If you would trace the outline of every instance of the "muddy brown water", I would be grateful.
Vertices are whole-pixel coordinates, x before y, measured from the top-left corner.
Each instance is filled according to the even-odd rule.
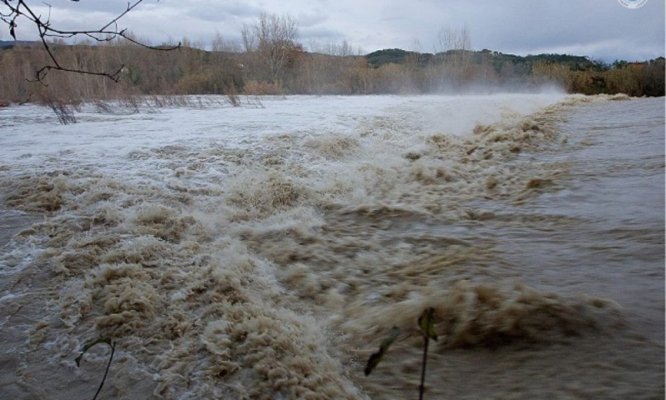
[[[423,130],[414,117],[419,101],[361,121],[351,133],[328,132],[306,137],[287,133],[251,140],[249,146],[191,143],[137,149],[124,157],[124,173],[76,162],[75,149],[39,163],[39,154],[20,158],[22,166],[0,165],[3,193],[0,277],[0,399],[82,399],[94,394],[107,361],[108,349],[96,346],[77,368],[74,361],[84,343],[101,336],[113,338],[118,348],[101,398],[257,398],[262,399],[417,398],[421,353],[415,320],[425,307],[434,307],[439,341],[430,346],[426,398],[499,399],[567,398],[576,399],[658,399],[664,397],[664,100],[576,96],[527,116],[509,114],[462,136]],[[405,332],[370,377],[363,376],[364,362],[394,325]]]

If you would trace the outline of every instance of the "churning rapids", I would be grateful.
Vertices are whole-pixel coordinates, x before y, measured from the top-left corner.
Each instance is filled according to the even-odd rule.
[[[213,96],[193,99],[189,106],[145,110],[137,114],[109,113],[109,107],[86,106],[77,114],[78,124],[60,127],[48,110],[35,106],[12,106],[0,112],[0,399],[79,399],[92,397],[105,371],[109,347],[96,346],[75,366],[83,344],[100,337],[114,339],[117,348],[101,397],[131,399],[389,399],[417,397],[422,348],[419,336],[404,334],[368,378],[363,373],[365,363],[394,325],[409,333],[424,308],[433,307],[439,340],[429,350],[426,399],[662,399],[664,395],[664,100],[604,96],[590,97],[553,94],[510,94],[486,96],[433,96],[301,97],[245,99],[243,107],[232,108]]]

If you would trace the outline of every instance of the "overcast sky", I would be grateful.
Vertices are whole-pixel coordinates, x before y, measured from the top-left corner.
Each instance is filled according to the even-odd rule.
[[[239,40],[243,24],[253,24],[261,13],[287,14],[298,22],[300,42],[308,49],[344,41],[366,53],[385,48],[400,48],[425,52],[440,50],[437,45],[438,34],[442,29],[459,30],[464,27],[468,30],[473,50],[489,49],[514,54],[562,53],[588,56],[606,61],[618,59],[641,60],[664,56],[664,23],[665,17],[664,0],[649,0],[639,9],[627,9],[618,0],[336,0],[146,0],[122,20],[119,26],[155,43],[180,40],[184,37],[207,46],[217,32],[229,41]],[[51,18],[53,25],[69,28],[99,27],[127,7],[127,0],[45,0],[52,5]],[[35,34],[27,23],[19,21],[18,39],[34,39]],[[49,13],[42,0],[30,2],[44,15]],[[6,26],[0,34],[0,39],[10,39]],[[640,0],[621,0],[634,3]]]

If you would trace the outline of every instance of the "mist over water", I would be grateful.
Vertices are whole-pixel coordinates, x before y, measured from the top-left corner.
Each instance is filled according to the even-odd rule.
[[[664,109],[663,100],[573,96],[551,93],[450,96],[403,96],[247,98],[243,107],[233,108],[212,97],[200,98],[198,107],[167,108],[131,115],[103,114],[90,105],[77,115],[79,124],[59,127],[43,107],[25,106],[0,109],[0,218],[0,398],[79,398],[95,391],[108,358],[103,347],[91,352],[78,369],[74,362],[83,343],[101,336],[115,339],[117,352],[103,393],[113,398],[258,398],[263,399],[338,398],[392,399],[417,395],[421,347],[417,336],[399,341],[369,378],[362,375],[365,361],[395,324],[409,332],[423,308],[434,307],[439,340],[430,351],[427,398],[661,398],[664,391]]]

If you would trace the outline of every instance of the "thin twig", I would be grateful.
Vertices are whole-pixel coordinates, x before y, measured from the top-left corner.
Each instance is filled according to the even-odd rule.
[[[134,8],[140,4],[143,0],[138,0],[133,4],[128,3],[128,5],[127,9],[104,26],[99,30],[101,32],[105,30],[110,26],[117,23],[117,22]]]
[[[115,342],[111,342],[111,352],[108,363],[107,364],[103,378],[92,400],[96,400],[98,396],[101,391],[104,384],[110,368],[111,362],[112,362],[115,350]]]
[[[424,334],[424,348],[422,360],[421,371],[421,376],[419,390],[419,400],[423,400],[425,389],[425,380],[426,370],[427,358],[429,342],[429,336]]]
[[[46,73],[50,70],[56,70],[87,75],[99,76],[106,77],[117,83],[120,79],[120,75],[124,67],[123,63],[116,71],[112,73],[91,71],[79,69],[72,69],[59,66],[52,66],[48,65],[41,68],[35,73],[36,79],[32,80],[28,79],[29,82],[41,82],[44,86],[48,86],[44,80]]]

